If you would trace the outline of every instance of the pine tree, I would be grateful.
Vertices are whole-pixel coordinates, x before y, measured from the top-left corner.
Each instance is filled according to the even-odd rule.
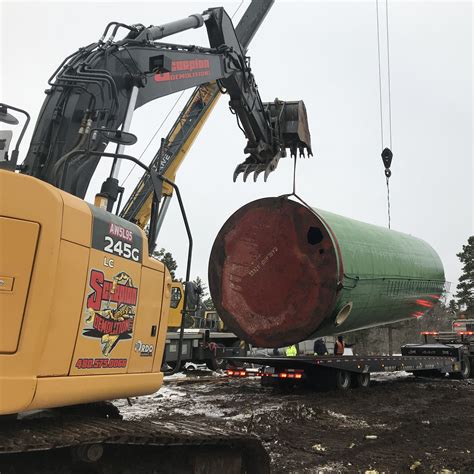
[[[469,236],[467,245],[463,245],[462,252],[458,253],[457,256],[463,265],[463,272],[460,278],[457,287],[457,293],[455,294],[459,307],[464,308],[466,316],[474,316],[474,236]]]
[[[211,311],[216,309],[212,299],[209,294],[207,285],[204,282],[198,275],[193,282],[196,288],[196,291],[199,296],[200,302],[200,307],[205,311]]]
[[[177,263],[170,252],[168,252],[163,248],[153,251],[153,257],[159,260],[166,265],[170,273],[173,280],[177,279],[176,278],[176,271],[178,267]]]
[[[198,276],[197,276],[195,280],[193,282],[200,297],[202,299],[206,298],[207,294],[207,287],[202,279]]]
[[[207,311],[211,311],[216,310],[216,308],[213,301],[211,297],[209,296],[208,298],[203,301],[203,303]]]
[[[455,300],[453,299],[452,298],[449,302],[448,309],[453,315],[457,314],[458,308],[458,306]]]

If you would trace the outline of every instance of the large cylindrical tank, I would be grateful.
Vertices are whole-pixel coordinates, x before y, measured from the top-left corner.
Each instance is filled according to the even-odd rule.
[[[217,310],[227,327],[243,339],[259,347],[280,347],[316,336],[342,333],[421,316],[438,301],[444,289],[445,278],[442,262],[431,246],[418,238],[323,211],[310,208],[284,197],[260,199],[243,206],[230,217],[217,235],[211,253],[209,265],[209,283],[211,295]]]

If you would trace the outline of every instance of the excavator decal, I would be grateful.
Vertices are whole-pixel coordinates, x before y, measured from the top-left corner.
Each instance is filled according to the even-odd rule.
[[[131,339],[132,335],[138,292],[138,288],[134,287],[131,277],[126,272],[121,272],[113,277],[113,281],[106,280],[102,271],[93,269],[90,274],[89,285],[93,291],[88,296],[85,322],[86,326],[83,330],[83,336],[95,338],[100,338],[102,354],[107,357],[121,340]]]
[[[173,80],[188,79],[198,77],[210,76],[210,61],[207,59],[196,59],[194,60],[178,60],[172,61],[172,72],[159,73],[155,75],[155,81],[159,82]]]
[[[93,220],[92,239],[91,246],[98,250],[136,262],[142,262],[143,241],[140,229],[136,225],[118,218],[118,217],[92,205],[89,205],[93,215]]]

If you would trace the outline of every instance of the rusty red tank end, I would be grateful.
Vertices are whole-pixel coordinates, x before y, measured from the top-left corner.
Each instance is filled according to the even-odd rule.
[[[303,340],[315,331],[324,319],[335,307],[338,278],[338,266],[335,247],[326,228],[316,214],[304,206],[283,197],[257,200],[242,207],[229,218],[216,237],[211,253],[209,265],[209,281],[210,291],[217,310],[227,327],[247,342],[259,347],[280,347]]]

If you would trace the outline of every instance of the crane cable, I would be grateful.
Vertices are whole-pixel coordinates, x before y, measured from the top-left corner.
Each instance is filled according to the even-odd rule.
[[[390,168],[393,156],[392,147],[392,119],[391,96],[391,82],[390,59],[389,34],[389,25],[388,0],[385,0],[385,13],[386,31],[387,53],[387,66],[388,88],[388,102],[389,146],[384,148],[384,132],[383,127],[384,119],[383,114],[382,83],[380,33],[379,10],[379,0],[375,0],[376,6],[377,43],[378,57],[379,91],[380,120],[381,138],[381,143],[382,151],[381,155],[385,168],[385,172],[387,192],[387,202],[388,224],[388,228],[391,229],[391,217],[390,194],[389,179],[391,175],[391,171]]]

